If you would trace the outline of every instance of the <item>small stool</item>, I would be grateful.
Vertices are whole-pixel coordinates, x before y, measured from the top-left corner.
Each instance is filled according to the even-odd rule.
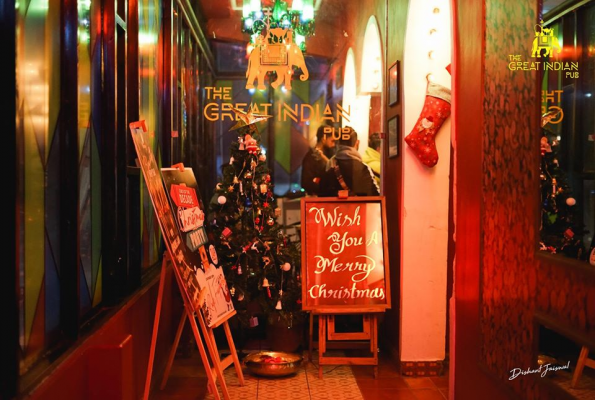
[[[574,374],[572,380],[571,384],[571,388],[575,388],[582,374],[583,370],[585,366],[595,369],[595,360],[588,357],[589,353],[589,349],[584,345],[581,349]]]

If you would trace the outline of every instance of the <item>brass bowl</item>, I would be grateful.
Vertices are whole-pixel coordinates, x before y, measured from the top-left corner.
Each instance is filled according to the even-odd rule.
[[[302,364],[303,357],[297,354],[284,352],[260,351],[261,352],[252,353],[246,356],[244,360],[244,363],[251,373],[262,376],[271,377],[278,377],[285,376],[296,373]]]

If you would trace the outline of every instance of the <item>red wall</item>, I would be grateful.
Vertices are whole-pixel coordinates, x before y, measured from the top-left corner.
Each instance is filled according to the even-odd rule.
[[[55,400],[106,399],[136,399],[142,397],[146,376],[153,321],[159,284],[159,279],[154,279],[151,283],[132,297],[123,307],[106,318],[105,322],[95,331],[80,340],[79,344],[69,353],[50,366],[53,370],[44,379],[26,398],[32,399]],[[153,378],[153,384],[159,381],[172,342],[175,328],[181,315],[181,300],[173,283],[170,267],[166,278]]]

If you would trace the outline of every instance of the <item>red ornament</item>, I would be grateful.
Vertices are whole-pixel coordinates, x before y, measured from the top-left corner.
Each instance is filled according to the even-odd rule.
[[[266,208],[269,206],[269,203],[265,201],[263,204],[263,207]]]
[[[232,232],[227,226],[222,232],[221,237],[223,238],[227,238],[231,236]]]
[[[254,224],[259,224],[260,222],[260,218],[256,217],[254,221],[256,223]]]

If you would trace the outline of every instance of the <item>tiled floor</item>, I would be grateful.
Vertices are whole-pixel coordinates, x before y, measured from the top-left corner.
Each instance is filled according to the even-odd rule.
[[[410,378],[401,376],[392,362],[381,355],[378,378],[374,379],[372,367],[362,366],[334,366],[324,367],[323,379],[319,380],[317,367],[309,362],[296,375],[285,378],[271,379],[257,378],[244,369],[245,386],[240,388],[232,366],[225,372],[231,400],[253,400],[360,400],[448,400],[448,375],[438,377]],[[155,381],[151,400],[187,400],[202,399],[209,400],[214,397],[206,392],[207,381],[199,356],[193,353],[190,358],[176,358],[167,384],[163,391],[158,389],[160,381]]]

